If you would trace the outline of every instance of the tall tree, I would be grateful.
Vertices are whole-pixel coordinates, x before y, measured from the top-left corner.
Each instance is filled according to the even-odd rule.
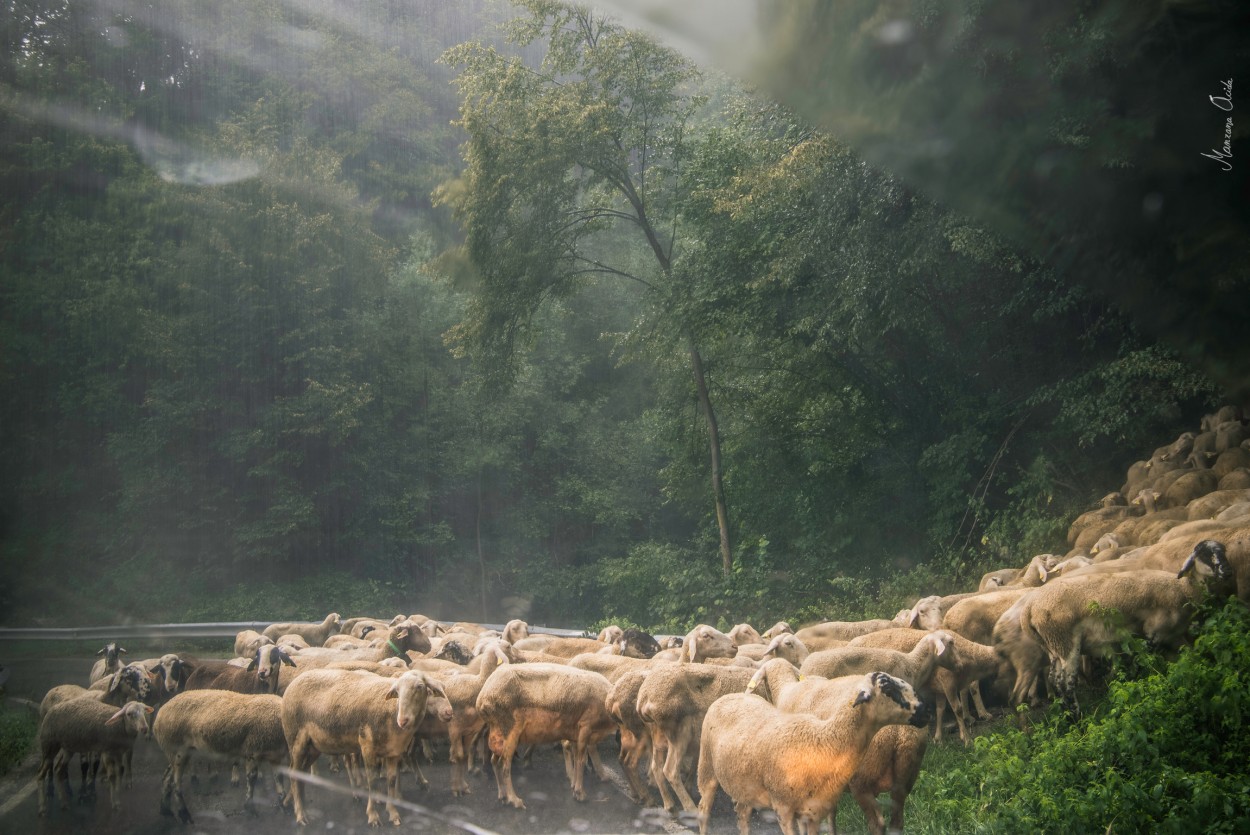
[[[454,206],[467,232],[466,248],[481,282],[459,336],[470,346],[506,360],[544,302],[576,293],[591,276],[609,276],[637,283],[650,303],[647,327],[664,330],[683,353],[707,431],[711,484],[724,574],[732,570],[730,523],[722,476],[720,431],[709,388],[697,321],[685,314],[692,289],[682,257],[677,227],[682,197],[680,171],[689,151],[690,122],[703,100],[690,91],[699,74],[689,62],[645,36],[620,27],[585,8],[543,0],[519,0],[528,14],[510,25],[510,40],[523,47],[545,40],[548,51],[537,68],[482,43],[466,43],[447,52],[443,61],[464,67],[456,81],[463,97],[461,124],[471,137],[463,150],[468,168],[460,181],[441,190],[441,199]],[[634,245],[614,245],[602,234],[622,225],[634,233]]]

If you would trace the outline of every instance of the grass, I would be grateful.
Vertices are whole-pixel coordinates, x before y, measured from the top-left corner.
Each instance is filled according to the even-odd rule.
[[[37,731],[37,721],[31,710],[4,705],[0,707],[0,775],[6,774],[23,760],[32,747]]]

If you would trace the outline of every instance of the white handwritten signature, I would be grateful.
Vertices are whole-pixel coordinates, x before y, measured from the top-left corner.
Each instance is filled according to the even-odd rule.
[[[1230,161],[1232,157],[1231,145],[1233,130],[1233,120],[1231,116],[1226,116],[1224,124],[1223,144],[1218,148],[1212,148],[1210,153],[1202,153],[1201,155],[1220,163],[1224,171],[1232,171],[1232,165]],[[1231,78],[1220,82],[1223,89],[1223,95],[1208,95],[1210,103],[1221,111],[1228,112],[1233,111],[1232,92],[1233,81]]]

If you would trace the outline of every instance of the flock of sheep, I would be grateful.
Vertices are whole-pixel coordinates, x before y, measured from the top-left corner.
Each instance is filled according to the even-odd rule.
[[[463,622],[449,627],[419,615],[380,619],[327,617],[321,624],[284,623],[237,635],[232,661],[202,660],[172,654],[124,665],[118,645],[106,646],[86,688],[68,684],[50,689],[41,706],[40,814],[55,784],[68,799],[68,758],[80,754],[84,790],[96,767],[104,768],[115,808],[134,739],[151,734],[168,759],[160,811],[191,821],[181,786],[192,750],[244,766],[247,805],[262,762],[309,773],[321,754],[341,758],[353,787],[368,788],[367,822],[381,824],[373,789],[384,772],[387,816],[397,826],[401,767],[425,784],[416,753],[448,747],[453,795],[469,794],[469,772],[491,761],[500,801],[524,809],[510,775],[517,754],[559,743],[574,798],[583,800],[586,769],[606,779],[597,744],[618,734],[620,762],[635,802],[651,804],[653,786],[666,810],[697,813],[704,834],[718,788],[731,797],[743,835],[753,809],[772,808],[785,835],[815,833],[824,817],[834,821],[837,801],[848,790],[864,810],[872,833],[887,829],[876,796],[890,792],[890,831],[901,831],[905,801],[917,778],[931,732],[940,740],[948,707],[966,743],[969,708],[988,719],[980,688],[987,687],[1011,708],[1041,702],[1042,688],[1075,704],[1075,686],[1088,658],[1115,650],[1127,630],[1168,651],[1184,642],[1197,600],[1211,593],[1250,601],[1250,443],[1240,411],[1228,407],[1129,469],[1126,484],[1071,524],[1066,555],[1036,555],[1026,565],[987,573],[975,592],[922,599],[890,620],[822,623],[796,630],[783,621],[762,632],[745,623],[723,632],[706,624],[662,642],[644,632],[608,627],[596,639],[531,635],[525,622],[512,620],[501,631]],[[299,824],[306,824],[302,779],[274,782]]]

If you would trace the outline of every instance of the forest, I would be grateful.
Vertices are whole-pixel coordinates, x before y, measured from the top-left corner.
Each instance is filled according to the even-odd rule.
[[[675,631],[694,623],[889,615],[921,589],[942,590],[1062,544],[1068,522],[1120,481],[1125,468],[1211,409],[1246,395],[1246,173],[1206,156],[1225,119],[1208,101],[1247,50],[1236,38],[1236,4],[954,4],[909,3],[893,38],[869,34],[895,3],[760,3],[754,28],[772,57],[755,77],[699,63],[606,15],[543,0],[332,4],[6,0],[0,63],[0,491],[0,601],[7,626],[316,617],[333,608],[585,627],[609,621]]]

